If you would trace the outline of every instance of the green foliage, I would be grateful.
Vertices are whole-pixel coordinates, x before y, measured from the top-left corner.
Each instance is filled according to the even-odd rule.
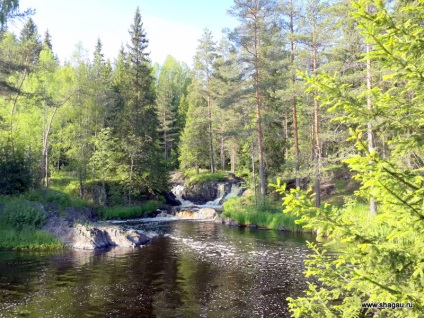
[[[184,64],[177,61],[172,56],[168,56],[160,70],[156,87],[157,95],[156,99],[157,111],[159,122],[159,129],[161,136],[162,151],[168,168],[173,169],[178,168],[178,148],[179,138],[184,126],[187,109],[184,109],[185,105],[185,96],[187,93],[187,87],[190,81],[188,67]]]
[[[9,226],[18,230],[21,230],[25,228],[40,228],[43,224],[46,218],[45,214],[42,210],[42,208],[39,203],[30,202],[20,198],[14,198],[7,201],[2,209],[0,213],[0,222],[1,224]]]
[[[28,160],[24,155],[21,149],[16,150],[9,146],[5,146],[0,149],[0,195],[6,195],[17,194],[23,192],[27,190],[31,187],[32,183],[32,177]]]
[[[202,184],[208,182],[222,182],[227,180],[225,174],[221,172],[216,172],[218,173],[208,173],[196,174],[190,177],[190,178],[186,183],[187,186],[198,184]]]
[[[60,190],[44,189],[35,190],[29,191],[20,196],[25,199],[30,201],[39,202],[44,204],[48,204],[50,203],[62,209],[68,207],[73,207],[80,208],[87,207],[88,203],[84,200],[80,199],[77,197],[67,193],[61,192]]]
[[[306,261],[306,275],[314,278],[304,296],[296,299],[289,298],[291,311],[294,317],[361,317],[370,316],[393,317],[421,317],[424,310],[424,268],[422,235],[424,231],[424,178],[422,172],[423,127],[424,65],[421,53],[424,46],[422,20],[424,9],[419,2],[396,2],[396,11],[391,11],[384,1],[364,1],[356,1],[356,10],[353,14],[367,40],[373,44],[373,51],[366,57],[382,68],[384,75],[382,81],[371,90],[359,93],[335,77],[323,75],[316,80],[309,79],[312,88],[320,91],[320,100],[332,110],[345,113],[338,119],[351,127],[351,140],[355,141],[359,154],[345,161],[356,174],[354,178],[361,182],[361,187],[355,194],[366,201],[373,197],[378,207],[378,215],[367,214],[367,210],[350,201],[343,209],[327,205],[315,207],[313,198],[309,193],[293,189],[284,197],[285,213],[300,217],[299,223],[310,229],[317,229],[328,235],[329,244],[344,247],[330,253],[325,248],[309,243],[313,255]],[[392,150],[390,156],[383,157],[374,149],[369,149],[362,132],[370,128],[374,130],[382,128],[391,132],[389,144]],[[361,302],[411,303],[414,308],[402,309],[362,309]],[[364,107],[368,96],[372,96],[372,109]]]
[[[0,249],[16,249],[20,250],[33,249],[48,249],[63,248],[62,244],[50,234],[40,229],[45,221],[46,217],[42,210],[40,203],[36,202],[30,202],[22,198],[4,196],[0,198]]]
[[[283,228],[290,231],[297,232],[303,231],[301,226],[295,223],[296,217],[288,214],[281,213],[281,208],[275,203],[266,199],[256,206],[252,197],[233,197],[226,201],[223,206],[223,216],[229,217],[240,224],[247,225],[253,224],[259,227],[263,227],[271,229],[279,229]]]
[[[63,245],[55,238],[51,234],[44,231],[32,228],[26,228],[19,230],[3,224],[0,224],[0,249],[27,250],[38,249],[36,250],[45,249],[56,249],[63,248]]]
[[[148,215],[156,211],[163,203],[159,201],[150,200],[140,205],[134,206],[124,206],[106,207],[100,209],[100,216],[103,220],[122,219],[130,219],[143,217]]]

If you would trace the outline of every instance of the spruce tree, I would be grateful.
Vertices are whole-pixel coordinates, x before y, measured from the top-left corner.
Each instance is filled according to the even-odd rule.
[[[421,317],[424,309],[423,250],[422,235],[424,231],[424,179],[422,173],[422,156],[424,127],[423,82],[424,63],[422,58],[423,36],[422,20],[424,9],[418,2],[402,2],[398,11],[392,11],[386,2],[365,0],[356,2],[354,16],[363,35],[372,47],[372,53],[364,55],[364,61],[368,59],[385,72],[385,76],[369,90],[364,92],[352,89],[352,85],[337,75],[322,74],[308,79],[313,89],[319,91],[320,99],[330,110],[345,113],[337,119],[347,124],[351,131],[351,141],[356,142],[358,153],[345,161],[356,174],[355,178],[361,181],[361,188],[354,194],[364,200],[374,198],[379,208],[378,215],[371,215],[368,206],[361,211],[351,202],[342,209],[329,205],[316,207],[312,199],[305,195],[296,198],[296,190],[285,197],[286,212],[296,214],[307,227],[313,229],[324,229],[327,235],[327,246],[333,243],[338,252],[329,254],[321,245],[309,244],[313,252],[306,262],[306,274],[314,277],[303,297],[289,298],[291,311],[294,317]],[[368,147],[367,130],[380,127],[392,131],[391,156],[384,158]],[[415,168],[405,164],[406,154],[418,152]],[[400,309],[381,305],[384,301],[393,305],[410,303],[413,307]],[[379,308],[361,306],[367,302],[377,302]],[[372,93],[372,108],[367,107],[367,96]],[[375,10],[369,13],[368,6],[374,6]]]
[[[52,40],[52,38],[50,34],[48,28],[45,32],[44,36],[43,45],[48,47],[51,51],[53,51]]]
[[[120,119],[119,133],[124,151],[127,155],[128,177],[128,201],[131,203],[136,188],[137,190],[153,192],[167,189],[168,176],[164,169],[163,156],[161,156],[158,131],[159,122],[157,116],[155,101],[154,80],[147,50],[148,44],[148,40],[143,25],[139,8],[136,9],[134,19],[129,31],[131,38],[126,59],[127,68],[127,74],[125,78],[126,90],[124,94],[125,105],[120,113]]]

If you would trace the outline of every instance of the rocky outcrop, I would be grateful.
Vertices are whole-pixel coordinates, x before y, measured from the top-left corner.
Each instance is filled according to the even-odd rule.
[[[203,208],[197,211],[183,211],[177,212],[175,216],[177,217],[184,218],[197,219],[208,220],[215,219],[217,215],[216,210],[212,208]]]
[[[168,192],[163,196],[165,196],[166,204],[166,205],[171,206],[180,206],[181,204],[181,203],[177,198],[174,193],[170,192]]]
[[[197,213],[197,218],[200,219],[214,219],[217,215],[216,210],[212,208],[201,208]]]
[[[219,190],[219,185],[224,183],[213,181],[215,182],[208,182],[186,186],[182,196],[183,199],[190,201],[197,205],[205,204],[207,202],[215,200],[217,198]],[[231,184],[227,183],[224,186],[224,190],[228,193],[231,189]]]
[[[228,225],[229,226],[240,226],[240,224],[236,221],[228,217],[219,216],[215,219],[215,223],[224,224]]]
[[[115,246],[124,247],[134,247],[146,244],[158,235],[132,230],[125,230],[117,226],[108,225],[92,224],[83,225],[79,224],[70,225],[66,220],[57,217],[49,219],[44,228],[46,230],[52,234],[57,238],[66,246],[73,248],[90,250]]]

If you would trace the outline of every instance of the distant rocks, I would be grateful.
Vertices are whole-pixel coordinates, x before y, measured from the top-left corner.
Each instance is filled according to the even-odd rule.
[[[90,250],[115,246],[124,247],[135,247],[146,244],[156,237],[157,237],[157,234],[148,233],[132,230],[124,230],[118,226],[94,224],[88,224],[84,225],[80,224],[69,225],[69,223],[58,217],[50,219],[44,228],[46,230],[52,234],[57,238],[66,246],[73,248]]]
[[[199,219],[210,220],[215,219],[217,215],[216,210],[212,208],[202,208],[197,211],[181,211],[176,213],[175,216],[181,218]]]
[[[215,209],[211,208],[202,208],[198,211],[197,212],[197,218],[200,219],[213,219],[215,218],[217,214]]]
[[[215,221],[216,223],[225,224],[229,226],[241,226],[238,222],[228,217],[222,217],[220,216],[215,219]]]

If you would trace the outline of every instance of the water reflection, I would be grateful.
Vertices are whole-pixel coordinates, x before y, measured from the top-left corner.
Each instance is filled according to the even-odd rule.
[[[45,317],[194,317],[288,317],[286,297],[298,295],[306,286],[302,275],[304,258],[306,253],[305,240],[312,238],[299,235],[257,230],[232,228],[208,222],[181,221],[158,224],[132,224],[127,226],[149,230],[155,229],[164,235],[148,246],[136,249],[114,249],[94,252],[82,251],[70,251],[59,253],[32,253],[0,252],[0,317],[12,316]]]

